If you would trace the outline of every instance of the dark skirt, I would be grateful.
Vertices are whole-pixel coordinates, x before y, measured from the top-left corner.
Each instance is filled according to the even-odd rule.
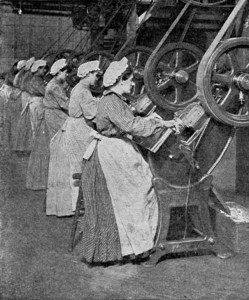
[[[111,200],[104,175],[98,158],[97,148],[89,161],[83,161],[82,180],[83,197],[85,204],[85,214],[81,223],[80,226],[82,233],[81,248],[83,259],[90,263],[95,263],[116,261],[122,259],[121,248],[117,225]]]

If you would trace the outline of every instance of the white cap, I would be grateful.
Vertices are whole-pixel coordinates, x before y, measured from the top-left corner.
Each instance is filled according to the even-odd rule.
[[[82,64],[78,67],[77,76],[83,78],[87,76],[90,72],[98,71],[99,69],[99,61],[97,60],[93,60],[95,61],[90,61]]]
[[[104,87],[108,87],[114,85],[119,77],[126,71],[129,65],[128,64],[128,59],[125,57],[121,59],[123,60],[111,62],[109,66],[104,74],[103,79],[103,85]]]
[[[37,71],[39,67],[47,66],[45,65],[48,63],[44,60],[36,60],[33,64],[31,68],[31,72],[33,73]]]
[[[20,70],[24,67],[26,66],[26,62],[28,61],[25,60],[20,60],[17,64],[17,69]]]
[[[66,60],[67,59],[64,58],[60,59],[54,62],[52,66],[51,65],[50,73],[51,75],[55,75],[62,69],[67,65]]]
[[[26,71],[30,70],[30,69],[33,64],[35,60],[35,57],[31,57],[31,58],[27,60],[25,66],[25,70],[28,70]]]

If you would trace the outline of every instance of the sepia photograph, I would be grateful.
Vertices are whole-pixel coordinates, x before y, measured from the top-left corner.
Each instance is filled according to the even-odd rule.
[[[249,300],[249,0],[0,0],[0,300]]]

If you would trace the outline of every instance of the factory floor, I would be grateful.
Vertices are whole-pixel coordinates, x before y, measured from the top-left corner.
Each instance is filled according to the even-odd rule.
[[[145,268],[140,265],[130,263],[105,267],[101,266],[90,268],[80,261],[80,254],[77,246],[73,252],[68,252],[72,217],[63,218],[47,217],[44,212],[45,191],[30,191],[25,188],[25,181],[28,156],[12,153],[9,146],[2,138],[0,145],[0,300],[72,300],[91,299],[120,300],[127,299],[142,300],[146,299],[189,300],[244,300],[249,299],[249,254],[237,254],[230,259],[224,260],[218,258],[210,252],[200,255],[188,254],[176,256],[168,256],[153,268]],[[232,175],[234,166],[228,154],[226,159],[215,172],[215,183],[226,201],[235,201],[247,207],[247,198],[235,195],[233,191],[233,180]]]

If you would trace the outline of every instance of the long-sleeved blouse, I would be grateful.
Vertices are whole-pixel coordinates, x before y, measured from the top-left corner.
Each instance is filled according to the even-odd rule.
[[[54,78],[46,85],[45,97],[43,101],[45,108],[56,109],[61,109],[68,110],[68,107],[69,99],[66,94],[63,81],[61,82],[55,78]]]
[[[162,127],[161,123],[159,120],[143,118],[138,116],[136,118],[133,114],[132,111],[127,103],[125,98],[113,92],[109,92],[103,97],[99,103],[98,108],[96,119],[96,123],[98,131],[103,135],[109,137],[122,136],[127,133],[136,136],[147,137],[154,133],[157,129]]]
[[[15,78],[16,72],[12,69],[8,72],[7,73],[5,77],[5,84],[10,85],[8,86],[13,86],[14,76]]]
[[[43,79],[40,75],[34,74],[31,78],[29,82],[27,84],[27,90],[32,96],[43,97],[44,97],[45,93],[45,84]]]
[[[25,69],[21,69],[15,76],[14,78],[13,85],[18,88],[21,88],[21,83],[22,85],[23,78],[26,72]]]
[[[23,77],[21,84],[21,90],[27,92],[28,92],[28,86],[29,82],[31,79],[33,75],[32,75],[31,71],[26,71]]]
[[[72,91],[71,93],[69,107],[69,116],[72,117],[76,118],[83,117],[83,115],[86,120],[91,120],[91,121],[95,118],[97,111],[97,98],[93,97],[90,90],[88,85],[87,85],[83,82],[79,82]]]

